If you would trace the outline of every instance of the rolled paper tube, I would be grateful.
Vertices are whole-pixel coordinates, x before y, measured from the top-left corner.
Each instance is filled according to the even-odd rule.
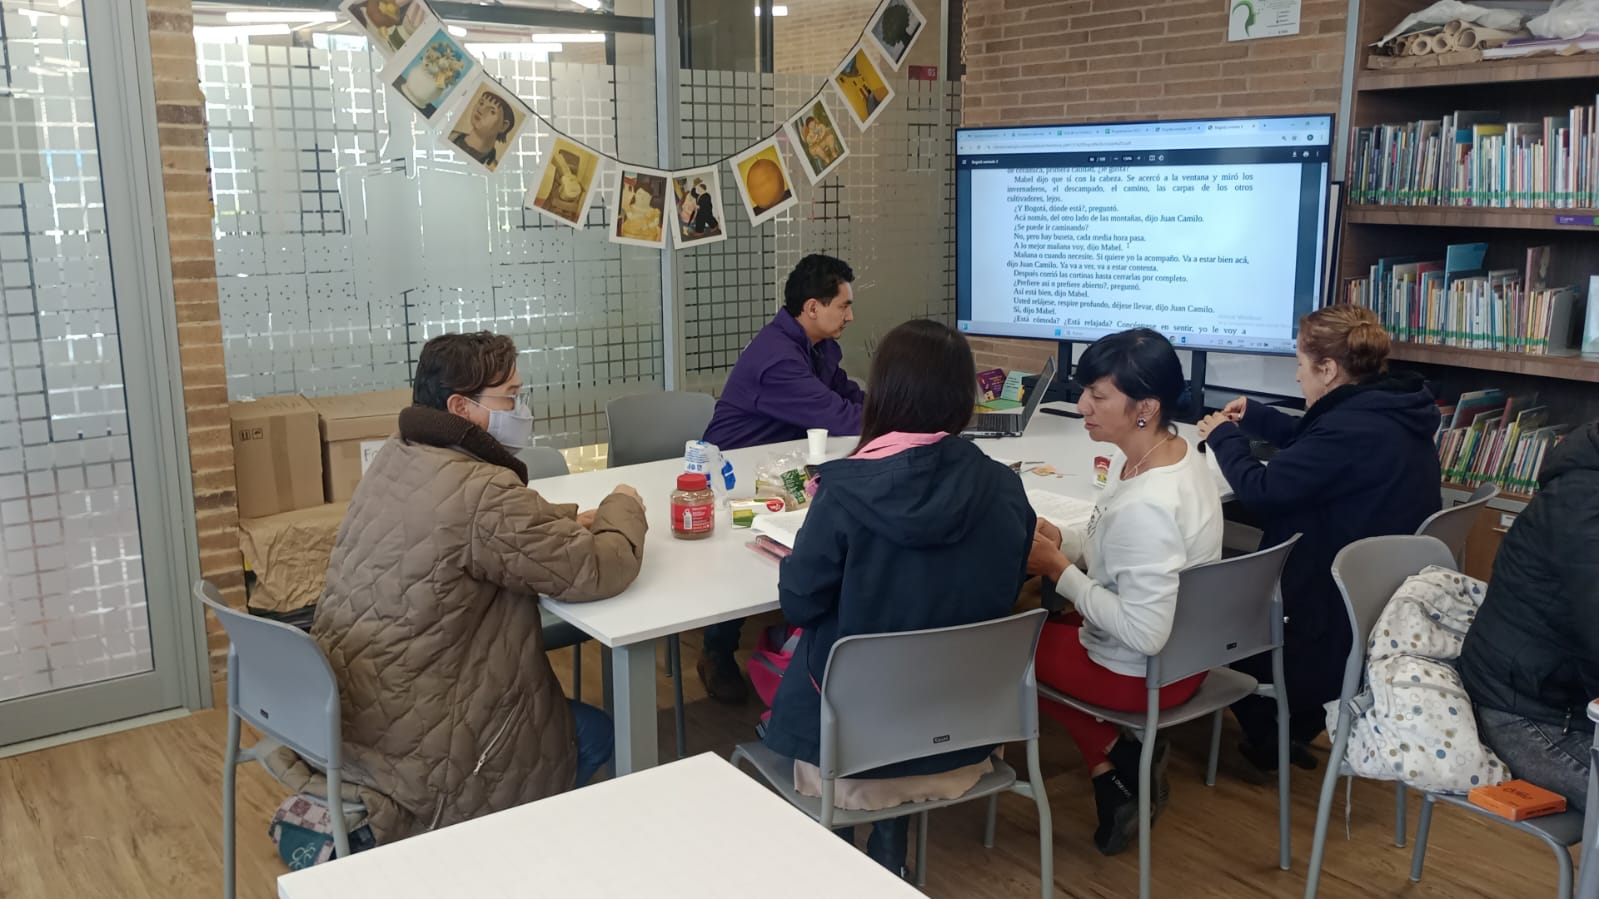
[[[1456,35],[1460,49],[1469,49],[1480,48],[1490,44],[1496,45],[1501,44],[1514,36],[1514,33],[1497,29],[1469,26]]]
[[[1453,35],[1458,33],[1466,27],[1464,21],[1456,19],[1446,23],[1443,27],[1443,33]]]
[[[1391,48],[1391,54],[1395,56],[1403,56],[1408,54],[1409,47],[1412,42],[1412,35],[1402,35],[1393,42]]]
[[[1455,36],[1447,33],[1441,33],[1434,36],[1431,42],[1433,53],[1438,54],[1452,52],[1458,48]]]
[[[1424,34],[1417,34],[1412,36],[1410,42],[1407,47],[1406,55],[1411,56],[1423,56],[1431,53],[1430,35]]]

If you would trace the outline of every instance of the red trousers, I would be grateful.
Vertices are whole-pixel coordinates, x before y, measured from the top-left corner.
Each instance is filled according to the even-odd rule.
[[[1103,667],[1090,658],[1080,640],[1082,617],[1074,613],[1063,619],[1051,619],[1044,624],[1035,660],[1036,674],[1039,681],[1060,692],[1088,703],[1117,711],[1142,712],[1148,707],[1145,679],[1121,674]],[[1107,761],[1106,753],[1120,735],[1118,726],[1095,718],[1078,710],[1040,699],[1040,710],[1066,727],[1090,769]],[[1203,673],[1163,687],[1159,694],[1159,707],[1164,709],[1179,705],[1192,697],[1206,677]]]

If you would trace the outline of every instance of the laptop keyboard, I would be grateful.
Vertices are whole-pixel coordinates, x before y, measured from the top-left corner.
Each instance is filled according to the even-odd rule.
[[[1016,414],[998,413],[978,413],[967,430],[986,432],[1003,433],[1014,432],[1020,416]]]

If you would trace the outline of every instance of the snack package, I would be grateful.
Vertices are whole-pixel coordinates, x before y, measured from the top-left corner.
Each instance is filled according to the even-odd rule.
[[[770,457],[756,469],[755,495],[756,499],[775,498],[783,499],[785,510],[795,510],[807,507],[816,490],[816,467],[806,463],[806,455],[803,450]]]
[[[747,528],[752,525],[756,517],[760,515],[785,511],[786,502],[781,497],[768,497],[766,498],[732,500],[730,504],[733,526],[737,528]]]

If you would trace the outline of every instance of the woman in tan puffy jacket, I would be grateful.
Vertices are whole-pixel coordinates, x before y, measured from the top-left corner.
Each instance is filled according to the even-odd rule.
[[[413,406],[400,413],[399,433],[384,444],[363,476],[338,535],[312,632],[332,665],[340,687],[346,781],[360,786],[376,839],[386,842],[562,792],[586,781],[611,755],[611,723],[601,711],[567,700],[545,656],[540,627],[539,594],[574,602],[613,597],[632,583],[639,571],[646,528],[644,507],[634,489],[620,485],[592,512],[547,502],[527,485],[525,468],[513,454],[532,442],[532,417],[521,400],[515,346],[506,336],[448,334],[428,341],[417,363]]]

